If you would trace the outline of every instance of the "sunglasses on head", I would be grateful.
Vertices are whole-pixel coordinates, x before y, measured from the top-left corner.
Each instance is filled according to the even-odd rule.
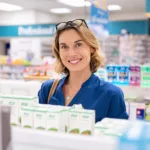
[[[59,31],[69,27],[73,27],[77,28],[81,26],[83,24],[85,24],[88,29],[88,26],[84,19],[76,19],[76,20],[65,22],[63,22],[56,24],[56,30]]]

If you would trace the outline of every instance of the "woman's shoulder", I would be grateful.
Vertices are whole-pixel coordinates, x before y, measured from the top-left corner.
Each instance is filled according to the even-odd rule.
[[[49,80],[48,80],[42,83],[42,87],[45,88],[51,87],[55,79],[51,79]]]
[[[42,84],[40,89],[38,93],[39,101],[40,103],[45,104],[47,103],[48,96],[51,88],[55,79],[50,79],[52,80],[48,80],[43,83]]]
[[[44,82],[42,84],[41,88],[48,89],[50,89],[51,88],[53,83],[54,83],[55,80],[56,80],[60,81],[58,82],[58,86],[62,81],[64,78],[55,78],[55,79],[51,79]]]
[[[103,80],[102,81],[99,77],[98,80],[97,84],[98,88],[104,92],[108,92],[110,94],[117,95],[121,95],[119,94],[123,95],[123,93],[121,89],[117,86],[109,82]]]

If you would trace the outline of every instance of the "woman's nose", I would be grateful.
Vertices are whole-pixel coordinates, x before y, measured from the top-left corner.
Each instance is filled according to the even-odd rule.
[[[70,48],[69,51],[69,55],[74,55],[75,54],[75,50],[72,48]]]

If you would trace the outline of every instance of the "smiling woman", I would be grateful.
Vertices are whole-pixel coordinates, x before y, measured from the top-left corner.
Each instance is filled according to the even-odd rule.
[[[66,26],[66,23],[64,22],[61,23],[56,26],[57,32],[55,37],[54,48],[54,54],[57,59],[56,66],[56,72],[61,73],[65,72],[64,73],[68,74],[69,72],[68,68],[64,65],[63,60],[65,59],[61,59],[65,54],[72,53],[71,55],[72,59],[76,59],[75,56],[80,55],[80,58],[82,55],[86,55],[84,62],[80,63],[81,68],[82,68],[82,64],[89,66],[90,63],[90,68],[92,72],[96,72],[98,68],[102,65],[104,59],[104,55],[103,55],[101,50],[100,49],[99,43],[92,31],[89,29],[85,21],[81,19],[82,20],[76,19],[78,20],[74,20],[71,22]],[[90,62],[86,62],[89,64],[85,64],[85,60]],[[64,53],[64,49],[65,51],[67,53]],[[75,45],[70,45],[70,44],[74,44]],[[80,60],[81,59],[82,61],[82,58],[78,59]],[[90,41],[89,39],[90,37]]]
[[[76,19],[76,20],[65,22],[60,23],[56,25],[56,34],[54,42],[53,52],[56,59],[56,64],[55,69],[57,73],[65,73],[67,76],[60,80],[58,85],[53,95],[48,100],[48,104],[58,105],[62,105],[71,106],[75,104],[81,104],[86,109],[94,109],[96,112],[96,121],[100,121],[102,119],[106,117],[127,119],[128,117],[126,110],[122,91],[117,87],[100,79],[92,73],[96,72],[99,67],[103,64],[104,56],[100,49],[98,41],[92,31],[88,27],[86,23],[83,19]],[[52,87],[54,80],[49,80],[42,84],[41,90],[39,92],[39,102],[45,104],[47,103],[47,99],[49,94],[49,92]]]

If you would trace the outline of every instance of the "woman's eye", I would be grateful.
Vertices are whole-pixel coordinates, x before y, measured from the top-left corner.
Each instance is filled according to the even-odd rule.
[[[61,46],[61,49],[66,49],[68,47],[64,45],[65,46]]]
[[[77,42],[76,47],[81,47],[82,45],[82,43],[78,43]]]

